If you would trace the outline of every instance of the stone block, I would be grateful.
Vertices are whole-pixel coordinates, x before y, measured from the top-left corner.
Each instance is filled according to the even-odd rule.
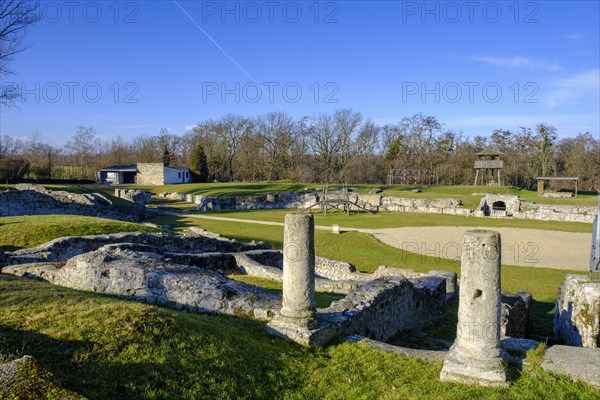
[[[564,280],[559,288],[554,319],[554,335],[569,345],[596,348],[600,347],[600,282],[592,281],[589,276],[569,274],[565,276]]]

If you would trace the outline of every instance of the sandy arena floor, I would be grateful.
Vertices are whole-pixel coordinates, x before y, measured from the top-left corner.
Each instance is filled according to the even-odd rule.
[[[589,271],[589,263],[591,240],[591,233],[576,233],[517,228],[461,227],[404,227],[369,230],[360,230],[372,234],[384,243],[402,249],[420,254],[449,259],[460,259],[460,250],[462,246],[462,236],[465,231],[473,229],[486,229],[500,232],[502,244],[502,264],[524,266]]]

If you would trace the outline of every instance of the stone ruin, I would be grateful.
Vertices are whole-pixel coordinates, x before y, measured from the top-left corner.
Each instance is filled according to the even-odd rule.
[[[590,276],[569,274],[564,279],[559,289],[554,317],[554,335],[568,345],[592,348],[600,348],[600,282],[592,280]]]
[[[280,314],[283,298],[262,288],[231,279],[225,273],[234,272],[282,282],[289,293],[285,265],[302,253],[310,238],[295,230],[286,236],[288,242],[296,237],[294,246],[286,246],[284,252],[270,249],[262,243],[243,244],[199,229],[190,229],[190,233],[180,236],[171,236],[163,234],[127,233],[58,238],[37,247],[4,253],[0,259],[3,273],[43,280],[67,287],[110,294],[191,311],[253,316],[267,321]],[[312,282],[312,289],[293,282],[292,287],[303,287],[302,292],[313,290],[343,294],[347,296],[324,309],[316,310],[315,319],[319,321],[317,332],[305,337],[290,334],[290,338],[309,345],[323,344],[337,335],[359,334],[376,340],[387,340],[402,331],[422,329],[440,321],[445,302],[457,294],[456,274],[446,271],[416,272],[412,270],[381,266],[372,274],[358,272],[352,264],[320,257],[308,256],[314,265],[314,274],[305,275],[301,282]],[[506,295],[503,299],[503,332],[515,335],[525,334],[530,302],[526,297]],[[313,237],[312,225],[302,228]]]
[[[393,196],[385,196],[375,193],[366,194],[329,192],[326,197],[330,200],[339,200],[346,199],[356,205],[350,206],[350,211],[357,211],[366,210],[376,212],[381,211],[443,214],[465,216],[507,218],[591,223],[598,210],[594,207],[540,204],[522,201],[515,195],[502,195],[479,193],[484,196],[476,209],[462,208],[460,200],[449,198],[432,199],[418,198],[405,198]],[[236,196],[214,197],[193,194],[171,193],[164,193],[158,194],[158,197],[197,204],[197,210],[204,211],[277,209],[306,209],[318,203],[321,193],[308,192],[304,193],[291,192],[261,195],[262,196]]]
[[[99,193],[90,193],[80,194],[64,191],[56,191],[48,190],[39,185],[31,184],[17,184],[10,190],[0,192],[0,217],[31,215],[63,214],[80,215],[130,221],[138,221],[146,217],[145,207],[139,205],[115,204],[107,197]]]
[[[480,201],[476,215],[481,216],[501,217],[514,216],[520,211],[520,205],[521,203],[518,196],[513,195],[486,194]]]
[[[114,192],[114,196],[131,202],[139,205],[143,206],[151,203],[151,199],[152,193],[148,191],[144,190],[130,189],[122,189],[116,188]]]
[[[444,271],[431,271],[426,274],[404,269],[381,266],[372,274],[357,272],[352,264],[314,256],[314,223],[311,215],[286,216],[284,252],[272,250],[262,243],[245,244],[196,229],[179,237],[161,234],[129,233],[59,238],[37,247],[4,253],[0,261],[3,273],[47,281],[62,286],[118,296],[194,312],[245,315],[268,321],[267,329],[270,333],[310,346],[324,345],[338,335],[354,339],[371,338],[358,343],[392,352],[429,359],[445,359],[440,379],[467,383],[500,386],[506,385],[506,364],[522,358],[528,350],[540,344],[530,339],[518,339],[531,334],[531,296],[527,293],[508,294],[500,292],[500,242],[498,233],[487,231],[466,232],[462,264],[457,338],[449,352],[412,349],[381,343],[396,338],[401,332],[422,330],[441,321],[446,300],[459,293],[455,273]],[[556,320],[567,321],[562,324],[568,332],[579,331],[582,345],[597,346],[597,297],[585,297],[586,301],[560,301],[576,292],[588,294],[586,283],[575,277],[569,277],[566,281],[584,285],[584,289],[564,283],[561,287]],[[572,367],[568,372],[562,368],[578,348],[566,346],[553,346],[545,353],[543,366],[548,370],[567,374],[600,387],[600,377],[593,374],[600,364],[599,350],[581,355],[586,369]],[[226,273],[235,272],[283,282],[283,296],[253,285],[229,278]],[[315,290],[347,295],[325,308],[315,308]]]
[[[282,252],[268,249],[264,244],[244,244],[194,229],[194,234],[171,236],[162,234],[126,233],[58,238],[35,248],[25,249],[5,253],[0,261],[3,273],[43,280],[66,287],[109,294],[192,311],[238,315],[250,315],[256,318],[268,320],[281,308],[283,298],[265,289],[228,278],[224,273],[235,272],[285,282],[284,271],[285,258]],[[319,311],[328,316],[329,335],[358,332],[374,338],[383,339],[390,337],[400,329],[418,328],[440,320],[446,297],[446,280],[451,281],[450,288],[455,288],[456,274],[439,272],[440,277],[401,269],[404,274],[414,276],[408,280],[399,273],[391,277],[393,269],[381,267],[376,275],[357,272],[352,264],[315,256],[317,290],[345,294],[345,298],[327,308]]]

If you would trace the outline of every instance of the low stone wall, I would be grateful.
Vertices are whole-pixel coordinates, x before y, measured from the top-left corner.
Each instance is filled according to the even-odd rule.
[[[589,276],[570,274],[566,275],[558,291],[556,307],[554,318],[554,335],[568,345],[595,348],[600,348],[600,282],[592,281]]]
[[[89,216],[131,221],[138,221],[145,218],[145,210],[144,206],[115,204],[106,197],[98,193],[88,194],[79,194],[63,191],[54,191],[48,190],[39,185],[29,184],[19,184],[14,186],[14,190],[0,192],[0,217],[30,215],[68,214]]]
[[[532,297],[530,293],[526,292],[519,292],[513,295],[502,291],[501,298],[501,331],[502,335],[517,338],[524,338],[528,337],[532,329]]]
[[[381,278],[368,282],[352,291],[343,299],[332,303],[330,307],[316,310],[315,318],[316,322],[310,330],[297,330],[297,321],[286,322],[286,318],[278,318],[276,327],[268,325],[267,332],[311,346],[324,345],[336,336],[355,334],[379,340],[387,340],[405,330],[419,330],[441,321],[445,302],[445,280],[431,277],[414,280],[399,278]]]
[[[185,310],[198,312],[219,313],[233,315],[253,315],[255,309],[266,310],[279,308],[280,298],[265,289],[227,278],[222,273],[188,265],[178,264],[171,258],[154,253],[131,250],[127,245],[111,244],[94,251],[82,254],[69,259],[63,267],[55,267],[54,273],[46,265],[44,278],[51,283],[66,287],[114,295]]]
[[[143,190],[123,189],[116,188],[114,192],[115,197],[117,197],[134,203],[139,205],[143,205],[151,203],[151,199],[152,193],[148,191]]]
[[[534,207],[526,206],[531,209],[523,209],[521,212],[515,213],[514,218],[519,219],[527,219],[549,221],[580,222],[585,223],[592,223],[595,216],[598,212],[597,207],[582,207],[553,205],[535,204]]]
[[[423,278],[414,280],[387,278],[382,278],[367,283],[322,311],[325,322],[325,329],[331,329],[338,334],[358,334],[365,337],[384,341],[388,340],[402,331],[423,329],[441,321],[445,302],[445,291],[444,280],[439,278]]]
[[[194,194],[170,193],[159,193],[157,197],[197,204],[197,209],[201,211],[241,210],[270,209],[290,209],[297,208],[304,200],[305,196],[311,196],[305,194],[293,192],[289,192],[273,194],[268,194],[261,196],[239,196],[217,197],[206,196]]]
[[[233,252],[263,249],[268,247],[263,244],[244,244],[230,239],[201,236],[170,236],[163,234],[155,234],[134,232],[103,235],[95,235],[57,238],[39,246],[5,253],[4,258],[4,264],[20,264],[36,262],[57,261],[65,261],[77,255],[96,250],[107,244],[127,243],[151,246],[157,253],[198,253],[221,252]]]
[[[460,200],[450,198],[430,199],[406,198],[391,196],[383,196],[376,194],[362,194],[350,193],[348,199],[359,206],[351,206],[351,211],[369,210],[375,212],[381,211],[442,214],[463,216],[528,219],[551,221],[563,221],[591,223],[598,210],[594,207],[588,207],[541,205],[533,203],[521,202],[517,196],[511,195],[493,195],[481,193],[483,197],[477,210],[462,208]],[[300,193],[290,192],[257,196],[206,197],[201,195],[172,193],[160,193],[159,197],[194,203],[198,205],[197,209],[203,211],[240,210],[275,209],[305,209],[317,203],[322,194],[318,193]],[[497,200],[505,203],[506,211],[493,210],[492,206]],[[345,199],[343,194],[335,192],[327,195],[328,199]],[[338,206],[342,209],[343,205]]]

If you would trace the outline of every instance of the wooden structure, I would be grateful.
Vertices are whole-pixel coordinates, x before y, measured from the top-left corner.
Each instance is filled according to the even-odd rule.
[[[501,171],[503,168],[503,161],[499,158],[503,153],[490,149],[486,149],[474,155],[479,158],[474,163],[474,168],[476,171],[474,186],[477,186],[479,179],[481,185],[498,186],[502,186],[501,177]],[[496,181],[493,180],[497,177]]]
[[[578,189],[578,183],[579,177],[568,177],[546,176],[536,177],[537,181],[537,195],[540,196],[544,193],[545,185],[545,181],[574,181],[575,187],[574,195],[577,197]]]
[[[328,188],[324,189],[321,196],[317,196],[317,202],[299,211],[301,213],[308,211],[312,213],[312,210],[316,208],[320,210],[325,216],[330,211],[342,211],[349,215],[351,210],[354,209],[359,211],[363,211],[371,213],[376,213],[373,211],[369,210],[355,202],[351,201],[348,190],[345,186],[341,196],[328,197]]]
[[[438,176],[436,170],[420,169],[390,169],[387,176],[387,185],[393,185],[397,184],[404,185],[424,185],[429,186],[438,184]]]

